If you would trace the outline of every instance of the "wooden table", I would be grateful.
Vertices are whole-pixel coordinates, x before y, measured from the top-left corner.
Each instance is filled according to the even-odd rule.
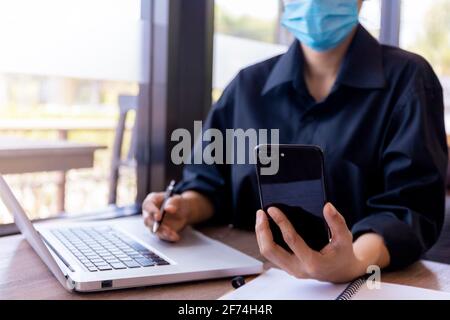
[[[85,120],[61,119],[0,119],[0,131],[7,132],[9,131],[13,132],[58,131],[115,131],[117,124],[117,119],[89,119]],[[132,127],[130,123],[127,123],[127,129],[131,129]]]
[[[175,299],[179,300],[192,299],[216,299],[231,290],[230,279],[221,279],[179,284],[122,290],[112,292],[94,293],[85,294],[69,293],[63,289],[23,238],[19,235],[0,239],[0,299]],[[415,264],[403,271],[394,273],[384,274],[381,280],[388,282],[446,291],[450,291],[450,266],[438,263],[423,261]],[[208,235],[258,259],[262,260],[258,250],[254,233],[224,227],[220,228],[208,228],[200,230]],[[270,266],[266,262],[266,267]]]
[[[57,140],[53,141],[34,140],[15,137],[0,137],[0,170],[2,174],[13,174],[37,172],[50,171],[63,171],[73,169],[88,168],[93,166],[94,154],[95,151],[106,147],[97,145],[83,144]]]
[[[58,171],[62,172],[61,178],[59,184],[58,209],[64,212],[65,186],[65,172],[71,169],[92,168],[94,161],[94,155],[95,151],[106,148],[106,146],[83,144],[57,140],[51,141],[34,140],[16,137],[0,137],[0,174],[16,174],[51,171]]]

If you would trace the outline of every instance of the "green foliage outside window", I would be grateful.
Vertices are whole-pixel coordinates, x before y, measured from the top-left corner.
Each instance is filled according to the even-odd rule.
[[[425,56],[438,74],[443,75],[450,76],[450,0],[435,0],[435,2],[426,14],[423,33],[418,38],[416,42],[412,46],[407,49]]]
[[[240,16],[234,16],[219,6],[215,6],[215,31],[221,33],[242,38],[250,39],[270,43],[275,43],[276,37],[276,25],[275,21],[255,18],[248,15]]]

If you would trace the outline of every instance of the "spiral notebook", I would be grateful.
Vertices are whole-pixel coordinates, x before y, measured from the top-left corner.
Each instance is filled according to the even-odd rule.
[[[279,269],[269,269],[260,276],[239,288],[220,298],[222,300],[450,300],[450,293],[408,286],[385,283],[381,283],[379,289],[371,289],[367,284],[365,279],[361,278],[349,284],[338,285],[311,280],[301,280],[294,277]]]

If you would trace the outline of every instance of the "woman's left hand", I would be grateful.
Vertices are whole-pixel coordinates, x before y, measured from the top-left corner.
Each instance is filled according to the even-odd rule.
[[[309,247],[296,231],[290,222],[280,210],[274,207],[268,209],[268,213],[279,227],[283,235],[284,240],[289,246],[293,253],[288,252],[274,242],[266,213],[261,210],[257,212],[256,233],[259,247],[262,255],[276,265],[297,278],[308,278],[337,283],[349,282],[366,273],[367,267],[372,264],[378,262],[380,257],[387,254],[382,238],[375,234],[362,235],[357,241],[367,242],[368,246],[354,243],[352,233],[348,228],[344,218],[330,203],[324,207],[324,216],[332,235],[332,241],[319,252],[315,251]]]

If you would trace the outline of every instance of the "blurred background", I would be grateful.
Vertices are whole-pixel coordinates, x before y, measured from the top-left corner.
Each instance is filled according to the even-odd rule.
[[[225,87],[241,68],[285,52],[293,38],[278,25],[283,3],[279,0],[195,0],[189,1],[163,0],[0,0],[0,168],[31,218],[49,218],[64,212],[71,214],[100,210],[110,205],[121,207],[139,202],[149,190],[162,187],[172,173],[164,164],[170,130],[201,116],[220,95]],[[450,114],[450,0],[366,0],[360,21],[373,35],[385,43],[398,46],[425,56],[441,79],[446,94],[446,114]],[[188,107],[190,119],[178,120],[176,106]],[[0,204],[0,224],[12,223],[11,217]],[[201,102],[191,95],[204,92]],[[186,61],[192,61],[192,70],[186,69]],[[186,85],[194,77],[192,88]],[[450,133],[450,121],[445,122]]]

